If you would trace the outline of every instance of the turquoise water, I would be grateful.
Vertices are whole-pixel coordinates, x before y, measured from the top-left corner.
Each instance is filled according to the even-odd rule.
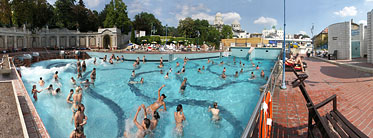
[[[263,78],[259,77],[260,72],[263,68],[266,75],[270,75],[270,70],[274,63],[274,60],[267,60],[254,59],[252,62],[256,64],[260,63],[260,70],[256,70],[250,62],[236,57],[236,65],[233,64],[233,57],[228,58],[212,59],[217,63],[224,61],[225,65],[213,64],[207,64],[207,60],[192,60],[187,63],[186,68],[186,73],[180,76],[175,74],[178,70],[181,70],[183,61],[181,58],[169,63],[167,61],[163,70],[165,72],[172,68],[173,72],[169,74],[170,79],[164,79],[164,74],[160,74],[160,70],[156,67],[159,63],[150,63],[141,64],[135,69],[136,77],[132,79],[131,74],[133,69],[132,62],[116,62],[112,65],[97,59],[97,64],[93,66],[93,59],[86,59],[87,71],[82,73],[83,79],[77,81],[79,82],[86,78],[89,78],[91,71],[95,67],[97,71],[97,77],[95,85],[83,92],[83,103],[86,108],[85,113],[88,117],[88,122],[85,127],[84,131],[86,136],[90,138],[107,138],[122,137],[125,130],[135,133],[137,129],[134,125],[132,121],[139,105],[144,104],[147,106],[153,103],[157,97],[157,91],[161,85],[166,84],[161,92],[168,96],[165,100],[167,108],[167,112],[160,112],[161,117],[158,125],[154,133],[154,137],[172,138],[176,136],[174,131],[175,123],[173,114],[176,110],[177,104],[182,104],[186,118],[186,122],[184,122],[184,137],[189,138],[205,138],[209,137],[220,138],[226,138],[239,137],[244,129],[254,109],[260,94],[258,88],[267,81]],[[43,77],[46,83],[43,89],[50,84],[52,84],[55,89],[59,87],[52,81],[52,77],[55,71],[59,71],[62,94],[55,96],[49,95],[44,91],[38,94],[38,101],[34,104],[47,130],[52,138],[67,138],[74,128],[71,122],[72,113],[70,104],[66,103],[66,98],[70,89],[74,87],[70,82],[71,77],[76,78],[76,60],[65,60],[57,59],[55,60],[42,61],[34,64],[28,68],[21,68],[22,78],[26,88],[31,96],[31,90],[33,85],[38,83],[39,77]],[[211,120],[211,113],[208,112],[208,106],[212,106],[213,102],[217,102],[220,110],[221,121],[215,124]],[[188,78],[187,88],[183,94],[178,91],[184,77]],[[245,63],[244,71],[237,79],[234,76],[235,71],[240,71],[239,60]],[[145,80],[144,84],[127,84],[131,80],[139,81],[142,76]],[[219,77],[225,66],[227,68],[226,73],[228,77],[224,80]],[[248,79],[252,70],[257,77],[254,81]],[[198,68],[202,68],[203,64],[206,69],[201,74],[197,72]],[[182,65],[176,68],[176,62],[178,62]],[[39,85],[36,86],[38,90],[42,89]]]

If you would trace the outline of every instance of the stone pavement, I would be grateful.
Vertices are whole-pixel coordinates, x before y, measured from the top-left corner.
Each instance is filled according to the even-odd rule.
[[[308,67],[305,73],[307,73],[309,77],[305,82],[308,93],[315,104],[319,103],[336,93],[337,96],[337,108],[349,121],[364,133],[370,137],[373,137],[373,74],[359,71],[348,67],[344,67],[324,62],[320,60],[312,58],[305,58],[305,62],[307,62]],[[290,84],[296,78],[293,72],[285,72],[286,78],[287,90],[281,90],[278,88],[274,94],[273,101],[273,122],[272,137],[276,138],[280,138],[284,137],[288,138],[299,137],[307,137],[307,131],[308,111],[306,107],[306,102],[298,87],[293,89]],[[321,116],[332,109],[332,103],[329,104],[319,109]]]

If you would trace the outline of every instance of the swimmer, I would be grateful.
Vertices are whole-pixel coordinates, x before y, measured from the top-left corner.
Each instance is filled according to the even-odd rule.
[[[136,60],[137,65],[139,65],[140,62],[140,58],[138,56]]]
[[[143,59],[143,63],[145,63],[145,59],[146,60],[144,55],[142,61]]]
[[[240,66],[242,66],[242,62],[240,61],[239,65],[240,63]]]
[[[77,73],[81,72],[81,66],[77,66]]]
[[[61,90],[62,89],[58,88],[56,90],[52,92],[52,95],[55,96],[58,94],[60,94]]]
[[[94,57],[93,65],[94,64],[96,64],[96,57]]]
[[[261,77],[265,77],[264,71],[262,69],[261,73]]]
[[[81,72],[78,72],[77,76],[77,80],[78,79],[82,78],[82,76]]]
[[[220,109],[219,111],[218,106],[216,102],[214,102],[213,107],[212,109],[209,105],[209,107],[208,111],[212,113],[212,120],[215,121],[219,121],[220,120],[219,113]]]
[[[213,65],[214,63],[215,65],[214,61],[211,61]]]
[[[143,120],[141,124],[137,121],[137,117],[139,112],[140,112],[140,111],[142,107],[146,115],[146,111],[147,110],[145,110],[143,105],[141,106],[139,106],[137,111],[134,117],[133,121],[135,125],[136,125],[138,129],[136,133],[136,136],[132,136],[129,132],[125,132],[124,135],[125,138],[130,138],[134,137],[139,138],[144,138],[148,133],[146,132],[150,132],[147,130],[150,128],[151,122],[147,117],[148,116],[145,115]]]
[[[69,138],[86,138],[86,136],[84,134],[84,130],[82,126],[77,126],[79,127],[75,127],[77,128],[71,133]]]
[[[161,56],[160,61],[160,63],[163,63],[163,58]]]
[[[77,67],[80,67],[81,65],[79,58],[77,61]]]
[[[250,79],[255,79],[255,77],[254,72],[251,72],[251,76]]]
[[[222,61],[221,60],[220,65],[223,65],[225,63]]]
[[[123,55],[121,57],[122,62],[124,62],[125,59]]]
[[[38,100],[37,93],[39,93],[43,90],[40,90],[40,91],[36,89],[36,85],[33,85],[32,92],[34,100],[37,101]]]
[[[164,68],[162,67],[164,66],[162,62],[161,62],[159,66],[156,67],[160,68]]]
[[[106,54],[103,59],[103,62],[106,62],[107,56]]]
[[[226,68],[224,66],[223,72],[226,72]]]
[[[71,89],[69,94],[68,95],[66,99],[66,102],[70,104],[73,104],[73,100],[71,100],[72,95],[74,94],[74,90],[72,89]]]
[[[51,85],[50,83],[49,88],[48,86],[45,90],[49,91],[46,93],[50,93],[50,94],[54,91],[52,83]]]
[[[258,66],[257,64],[256,69],[259,70],[259,65]]]
[[[235,72],[235,76],[237,79],[238,75],[238,71]]]
[[[205,66],[202,66],[202,70],[205,70]]]
[[[146,111],[150,113],[154,113],[154,111],[157,111],[162,105],[164,109],[162,110],[167,111],[166,105],[164,101],[164,99],[167,97],[163,94],[160,94],[160,91],[163,90],[161,89],[165,87],[165,85],[163,85],[159,88],[158,93],[158,97],[157,101],[156,101],[152,104],[147,107],[146,110]],[[161,112],[161,109],[160,110]]]
[[[209,58],[207,62],[209,64],[211,62]]]
[[[59,79],[58,75],[58,71],[56,71],[53,77],[56,82],[58,82],[58,77]]]
[[[76,83],[76,81],[72,76],[71,78],[71,82],[75,87]]]
[[[172,68],[170,68],[169,70],[170,74],[172,72]]]
[[[132,75],[130,76],[135,77],[135,69],[134,71],[133,69],[132,74]]]
[[[154,111],[152,120],[149,121],[151,122],[150,129],[153,130],[157,127],[158,121],[160,117],[158,112],[156,111]]]
[[[201,70],[201,68],[198,68],[198,72],[201,73],[202,73]]]
[[[178,72],[175,74],[180,75],[180,71],[176,71]]]
[[[168,71],[164,77],[166,79],[168,79],[169,78],[168,73],[169,75]]]
[[[85,72],[86,68],[86,64],[84,60],[82,63],[82,71]]]
[[[119,56],[116,57],[117,62],[121,61],[120,60]]]
[[[181,92],[185,91],[186,87],[187,78],[184,78],[184,79],[180,87],[180,91],[183,91]]]
[[[83,128],[86,123],[87,123],[88,117],[84,114],[85,108],[83,104],[79,104],[78,106],[78,110],[76,112],[74,117],[74,121],[75,127],[82,126]]]
[[[143,84],[144,82],[144,78],[140,78],[142,79],[139,81],[133,81],[127,82],[130,84],[137,84],[138,83]]]
[[[96,78],[96,68],[93,68],[92,72],[91,73],[90,77],[92,81],[92,83],[94,83]]]
[[[183,135],[183,125],[182,123],[186,120],[185,116],[183,112],[183,109],[181,104],[179,104],[176,109],[177,111],[178,112],[174,112],[174,116],[176,125],[175,130],[177,131],[178,135]]]
[[[89,81],[87,78],[86,80],[81,82],[81,84],[83,84],[85,88],[88,88],[90,84],[93,84],[90,82]]]
[[[226,76],[225,72],[224,73],[223,71],[221,76],[224,80],[226,77]]]
[[[185,73],[185,66],[183,66],[182,70],[181,68],[181,73]]]
[[[245,64],[243,63],[242,67],[245,67]]]
[[[176,62],[176,67],[178,67],[180,65],[179,62]]]
[[[252,66],[255,67],[255,65],[256,64],[252,63]]]
[[[45,83],[43,79],[42,80],[42,76],[41,78],[40,76],[39,85],[43,87]]]
[[[109,63],[112,64],[113,64],[113,62],[112,58],[110,58]]]
[[[241,68],[240,73],[243,73],[243,68]]]
[[[133,64],[134,69],[135,68],[136,68],[137,63],[135,61]]]
[[[160,74],[163,74],[163,70],[160,70]]]

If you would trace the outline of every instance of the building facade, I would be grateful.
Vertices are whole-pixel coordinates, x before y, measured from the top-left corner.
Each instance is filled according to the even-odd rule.
[[[367,13],[367,26],[366,31],[365,35],[366,34],[365,38],[367,53],[367,59],[368,63],[372,63],[373,65],[373,10],[371,10],[371,11]]]
[[[79,30],[57,29],[50,29],[47,27],[35,32],[32,32],[24,27],[22,28],[14,28],[0,28],[0,50],[18,50],[27,48],[30,49],[42,49],[46,48],[61,49],[82,48],[99,49],[97,48],[106,49],[116,49],[124,47],[128,42],[130,35],[126,35],[122,34],[120,30],[116,28],[99,28],[97,32],[80,32]]]
[[[214,27],[216,27],[219,31],[219,33],[222,29],[224,24],[223,20],[222,15],[219,11],[218,14],[217,12],[214,20]]]
[[[316,49],[329,49],[327,48],[328,42],[328,28],[326,28],[323,30],[317,35],[313,37],[313,42]]]

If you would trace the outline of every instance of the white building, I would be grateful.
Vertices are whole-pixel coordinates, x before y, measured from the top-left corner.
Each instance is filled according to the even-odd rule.
[[[371,10],[371,11],[367,13],[367,26],[365,39],[367,52],[367,59],[368,63],[373,63],[373,10]]]
[[[220,32],[221,31],[224,24],[222,16],[223,15],[219,12],[218,12],[215,17],[214,21],[214,25],[219,31]]]
[[[282,29],[277,30],[274,25],[271,29],[266,29],[262,30],[263,37],[266,38],[270,38],[279,39],[283,38],[283,33],[284,33]]]
[[[238,20],[234,20],[231,25],[233,34],[233,37],[238,38],[249,38],[249,34],[245,33],[247,32],[242,29],[240,24]]]

